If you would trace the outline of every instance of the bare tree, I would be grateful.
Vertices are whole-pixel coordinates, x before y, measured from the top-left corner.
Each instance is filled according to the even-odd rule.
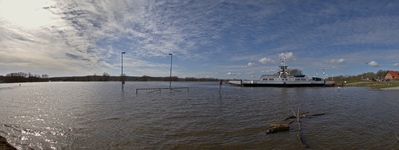
[[[289,74],[292,75],[298,74],[302,74],[302,71],[298,69],[293,69],[289,71]]]

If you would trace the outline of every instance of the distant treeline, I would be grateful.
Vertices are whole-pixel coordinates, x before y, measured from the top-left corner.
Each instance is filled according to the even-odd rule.
[[[11,73],[4,76],[0,76],[0,82],[8,83],[19,82],[37,82],[60,81],[120,81],[124,78],[125,81],[171,81],[169,80],[176,81],[217,81],[220,79],[214,78],[193,78],[195,77],[178,78],[177,76],[167,77],[153,77],[144,75],[140,77],[132,76],[123,76],[123,78],[120,76],[111,76],[107,73],[103,73],[103,75],[95,75],[81,76],[59,77],[50,77],[46,74],[41,75],[21,72],[16,73]],[[363,80],[382,81],[387,72],[386,70],[379,70],[377,73],[371,72],[364,73],[359,75],[349,76],[345,76],[341,75],[332,77],[332,76],[329,77],[330,81],[333,77],[335,81],[352,81]]]
[[[167,77],[155,77],[147,76],[145,75],[140,77],[130,76],[110,76],[107,72],[102,75],[96,75],[80,76],[58,77],[50,77],[46,74],[40,75],[28,73],[19,72],[17,73],[12,73],[8,74],[5,76],[0,76],[0,82],[8,83],[21,82],[39,82],[60,81],[122,81],[123,78],[126,81],[217,81],[220,79],[214,78],[196,78],[192,77],[182,78],[178,78],[177,76]]]
[[[17,72],[19,73],[12,73],[8,74],[5,76],[0,76],[0,82],[12,83],[13,82],[43,82],[48,81],[49,77],[47,74],[40,75],[36,74],[27,73],[21,72]]]
[[[387,70],[380,70],[376,73],[372,72],[367,72],[362,74],[351,76],[342,76],[344,75],[336,76],[335,75],[334,80],[354,80],[352,81],[361,80],[365,80],[380,81],[384,80],[384,78],[387,72]]]

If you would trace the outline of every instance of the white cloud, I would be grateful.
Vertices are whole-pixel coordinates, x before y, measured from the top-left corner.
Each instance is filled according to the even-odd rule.
[[[286,52],[288,53],[283,53],[279,54],[279,56],[282,60],[285,56],[286,59],[295,59],[294,56],[295,55],[291,52]]]
[[[83,75],[91,72],[117,70],[119,65],[120,51],[127,51],[126,61],[130,55],[137,57],[135,61],[144,60],[151,57],[162,57],[166,54],[173,53],[184,59],[206,59],[218,51],[199,51],[198,46],[203,45],[213,45],[218,37],[218,33],[229,26],[213,27],[212,21],[225,20],[218,17],[208,17],[218,12],[206,9],[204,15],[189,17],[205,9],[191,9],[186,7],[203,8],[215,7],[219,3],[181,3],[175,4],[167,1],[151,2],[140,0],[132,2],[118,1],[98,1],[88,2],[71,0],[67,2],[61,2],[42,3],[36,2],[21,6],[18,2],[6,1],[0,1],[0,44],[3,48],[0,52],[14,51],[12,52],[27,54],[25,58],[6,58],[12,60],[21,59],[28,62],[22,65],[26,67],[43,65],[34,59],[29,59],[36,53],[52,61],[56,60],[63,63],[64,67],[58,66],[58,68],[77,68],[78,71],[70,71],[70,73]],[[15,48],[26,49],[16,51]],[[52,76],[55,72],[47,72]],[[177,9],[168,9],[172,6]],[[148,63],[156,63],[148,60]],[[211,32],[201,32],[207,30]],[[4,62],[11,64],[13,62]]]
[[[376,67],[380,67],[380,65],[375,61],[369,61],[371,62],[367,63],[369,66]]]
[[[258,60],[258,62],[262,64],[270,64],[275,63],[273,62],[275,61],[270,58],[265,57]]]
[[[333,63],[340,64],[345,62],[345,59],[341,58],[337,59],[332,59],[328,62]]]
[[[395,64],[392,65],[396,67],[399,66],[399,63],[395,63]]]
[[[251,67],[257,65],[257,64],[252,62],[248,62],[247,67]]]

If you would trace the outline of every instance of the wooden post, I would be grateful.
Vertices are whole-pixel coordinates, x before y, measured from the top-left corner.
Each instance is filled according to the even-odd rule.
[[[219,93],[221,93],[222,83],[223,85],[223,80],[220,80],[219,89]]]

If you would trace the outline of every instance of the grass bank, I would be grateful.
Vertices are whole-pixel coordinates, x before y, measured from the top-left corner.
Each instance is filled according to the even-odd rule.
[[[372,86],[372,88],[377,89],[381,89],[390,88],[399,87],[399,82],[386,82],[382,84],[377,84]]]
[[[399,89],[399,81],[387,81],[379,82],[363,80],[355,80],[353,81],[346,81],[348,82],[344,85],[347,86],[365,87],[369,87],[373,89],[377,89],[377,90],[389,88],[394,89]],[[336,81],[336,84],[339,86],[343,84],[345,82],[343,81]]]

